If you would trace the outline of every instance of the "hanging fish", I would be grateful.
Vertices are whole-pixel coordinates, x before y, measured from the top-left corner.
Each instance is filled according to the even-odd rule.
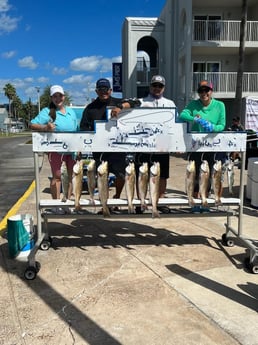
[[[160,217],[157,207],[158,207],[159,193],[160,172],[160,163],[158,162],[154,162],[150,169],[150,178],[149,182],[150,190],[150,196],[152,207],[152,217],[155,218]]]
[[[69,181],[68,175],[67,166],[65,161],[63,161],[61,167],[61,177],[62,193],[63,195],[61,200],[62,202],[66,202],[68,199]]]
[[[106,217],[110,217],[110,212],[107,203],[109,195],[108,176],[109,175],[108,170],[108,162],[106,161],[102,161],[102,163],[98,166],[97,171],[97,181],[99,196],[99,198],[101,202],[103,210],[103,216]]]
[[[210,171],[208,162],[205,159],[200,166],[199,179],[199,193],[202,200],[202,206],[207,207],[208,203],[207,202],[207,196],[209,183],[210,175]]]
[[[195,204],[193,197],[195,184],[196,172],[195,162],[194,160],[190,160],[186,168],[186,177],[185,179],[186,191],[188,198],[189,206],[193,207]]]
[[[83,176],[83,160],[78,160],[73,167],[73,174],[74,172],[73,179],[73,184],[75,199],[75,211],[81,211],[80,200],[82,192]]]
[[[215,205],[220,205],[221,203],[222,189],[223,191],[222,180],[222,164],[221,160],[219,160],[214,163],[212,171],[212,187],[214,192],[215,198]]]
[[[230,160],[227,166],[227,176],[229,192],[230,195],[233,195],[234,176],[234,162],[231,160]]]
[[[135,208],[134,210],[133,202],[135,187],[136,174],[135,171],[135,166],[134,162],[129,162],[125,170],[125,188],[128,204],[128,213],[130,214],[135,213]]]
[[[147,209],[147,205],[145,201],[147,193],[148,187],[149,175],[148,168],[148,164],[149,163],[145,162],[139,167],[139,172],[138,179],[137,184],[138,182],[138,195],[141,202],[141,211],[143,212]]]
[[[94,197],[94,193],[96,185],[96,163],[94,159],[91,159],[88,165],[87,166],[87,180],[88,190],[90,198],[90,202],[93,206],[95,204]]]

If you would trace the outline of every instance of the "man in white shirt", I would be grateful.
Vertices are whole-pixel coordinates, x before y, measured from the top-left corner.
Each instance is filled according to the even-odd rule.
[[[165,88],[165,78],[160,75],[154,75],[151,80],[148,96],[138,100],[141,102],[141,107],[150,107],[154,108],[161,107],[167,107],[176,108],[175,104],[172,100],[168,99],[163,96]],[[160,162],[160,185],[159,187],[160,193],[159,197],[162,198],[166,195],[165,194],[167,184],[167,180],[169,177],[169,153],[155,153],[151,154],[143,153],[137,153],[135,159],[136,163],[140,164],[144,162],[148,162],[150,166],[153,161]],[[160,211],[164,213],[169,213],[169,208],[165,207],[160,207]],[[137,211],[139,211],[137,208],[136,213]]]

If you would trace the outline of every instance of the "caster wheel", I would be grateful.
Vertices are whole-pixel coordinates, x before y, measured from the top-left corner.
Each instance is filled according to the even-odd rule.
[[[25,270],[24,275],[25,279],[30,280],[34,280],[36,278],[37,272],[37,268],[35,267],[29,267]]]
[[[226,234],[223,234],[222,237],[222,241],[223,245],[225,245],[229,247],[233,247],[234,245],[234,241],[231,239],[227,238]]]
[[[39,246],[41,250],[48,250],[51,246],[52,242],[52,238],[50,237],[47,239],[43,240],[40,244],[40,246]]]
[[[250,269],[252,273],[257,274],[258,274],[258,264],[250,263]]]

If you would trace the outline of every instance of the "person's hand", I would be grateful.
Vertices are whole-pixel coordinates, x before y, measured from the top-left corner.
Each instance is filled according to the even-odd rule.
[[[48,122],[46,126],[45,127],[45,131],[50,132],[50,131],[54,131],[56,127],[55,123],[53,122]]]
[[[114,107],[111,111],[111,118],[118,118],[118,116],[121,111],[122,110],[118,107]]]
[[[194,117],[194,122],[196,122],[202,126],[205,131],[209,132],[213,132],[214,128],[213,124],[210,122],[202,118],[198,115]]]
[[[205,121],[205,123],[201,126],[208,132],[213,132],[214,128],[213,124],[211,122],[207,121]]]

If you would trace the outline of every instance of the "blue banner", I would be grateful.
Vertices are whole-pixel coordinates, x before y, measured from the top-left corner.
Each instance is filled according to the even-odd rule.
[[[113,63],[112,66],[113,83],[113,92],[122,92],[122,63]]]

